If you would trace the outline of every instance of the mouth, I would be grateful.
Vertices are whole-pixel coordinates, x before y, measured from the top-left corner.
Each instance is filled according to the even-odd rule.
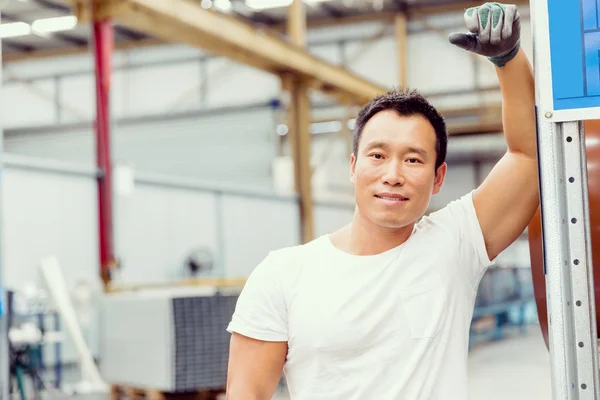
[[[376,194],[375,197],[384,200],[392,202],[405,202],[409,200],[409,199],[405,197],[400,195],[394,194],[384,193],[386,194]]]

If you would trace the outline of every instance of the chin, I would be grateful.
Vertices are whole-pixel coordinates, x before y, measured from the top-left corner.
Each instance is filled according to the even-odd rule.
[[[401,216],[381,216],[373,218],[372,217],[372,221],[378,226],[390,229],[400,229],[404,228],[414,222],[416,219],[406,215]]]

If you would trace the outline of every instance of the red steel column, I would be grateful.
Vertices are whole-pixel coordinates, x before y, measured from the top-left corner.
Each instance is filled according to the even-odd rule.
[[[96,119],[95,123],[96,145],[96,156],[97,164],[100,174],[97,179],[98,189],[99,235],[100,275],[106,287],[110,281],[111,270],[116,264],[114,252],[113,229],[113,213],[112,168],[110,144],[110,92],[111,62],[113,50],[113,28],[110,20],[94,21],[93,30],[93,36],[95,68],[96,94]]]

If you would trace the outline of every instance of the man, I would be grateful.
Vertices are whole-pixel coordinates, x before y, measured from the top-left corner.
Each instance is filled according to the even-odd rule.
[[[469,329],[478,282],[492,261],[524,231],[539,204],[534,108],[534,83],[531,66],[520,45],[520,20],[516,6],[487,3],[464,13],[469,33],[454,33],[448,39],[455,45],[489,58],[495,65],[503,96],[503,124],[508,150],[479,188],[428,216],[424,216],[432,196],[441,190],[447,167],[444,162],[447,140],[444,120],[419,94],[392,92],[375,99],[358,113],[354,149],[350,162],[351,180],[355,184],[356,209],[350,225],[303,245],[272,251],[252,273],[241,295],[228,330],[232,333],[229,364],[228,400],[270,399],[284,371],[292,400],[363,400],[468,399],[467,366]]]

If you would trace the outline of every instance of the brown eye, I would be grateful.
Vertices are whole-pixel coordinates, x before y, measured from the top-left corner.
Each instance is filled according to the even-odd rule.
[[[381,159],[384,157],[380,154],[379,154],[375,153],[377,154],[372,154],[372,157],[376,159]]]

